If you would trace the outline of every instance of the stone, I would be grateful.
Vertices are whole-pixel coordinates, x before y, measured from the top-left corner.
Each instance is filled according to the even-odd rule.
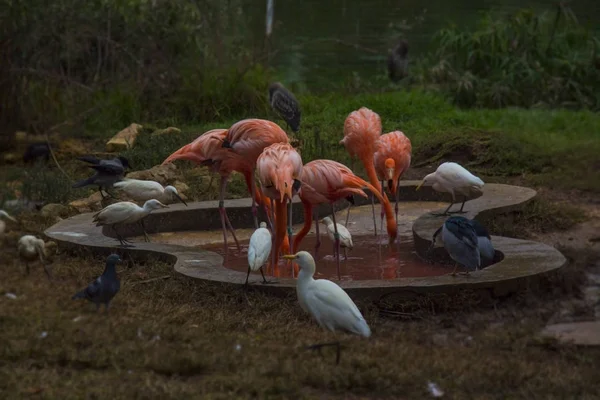
[[[546,326],[541,333],[542,336],[547,337],[552,337],[564,343],[571,343],[577,345],[581,345],[596,346],[600,345],[600,321],[588,321],[586,322],[578,322],[550,325]]]
[[[131,125],[124,129],[119,132],[108,141],[106,145],[106,152],[114,152],[125,151],[133,146],[138,135],[142,131],[143,126],[135,123],[132,123]]]
[[[154,131],[151,135],[153,136],[166,135],[178,134],[181,133],[181,129],[174,127],[168,127],[164,129],[158,129]]]
[[[600,304],[600,286],[588,286],[583,289],[583,293],[586,303],[592,306],[594,306],[598,304]]]
[[[136,171],[131,172],[126,175],[126,178],[132,179],[147,180],[152,180],[157,182],[164,186],[171,184],[177,180],[178,176],[178,170],[175,164],[171,163],[164,165],[158,165],[146,170]]]
[[[60,150],[62,154],[71,155],[80,155],[87,154],[91,153],[91,149],[89,145],[83,141],[77,139],[67,138],[60,142],[61,147]]]
[[[95,211],[102,209],[102,196],[99,191],[98,191],[86,198],[76,200],[69,203],[69,206],[73,207],[80,213]]]
[[[69,207],[61,204],[55,203],[50,203],[41,208],[41,215],[46,218],[53,217],[61,217],[63,218],[68,217],[71,211]]]

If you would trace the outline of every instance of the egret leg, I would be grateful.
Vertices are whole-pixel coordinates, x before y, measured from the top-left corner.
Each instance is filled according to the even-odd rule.
[[[464,206],[467,200],[466,196],[463,196],[463,201],[461,205],[460,209],[461,210],[450,212],[454,214],[461,213],[459,214],[466,213],[466,211],[463,211]]]
[[[140,220],[140,223],[142,227],[144,236],[146,242],[150,242],[150,239],[146,231],[144,223],[142,218],[142,220]]]
[[[445,216],[450,214],[449,209],[453,206],[454,202],[452,202],[447,208],[444,212],[440,213],[432,213],[432,215],[439,216]]]
[[[52,277],[47,265],[46,264],[42,262],[42,265],[49,281],[53,280],[52,279]]]
[[[353,195],[350,195],[346,197],[346,199],[349,203],[349,205],[347,209],[347,212],[345,224],[346,228],[348,225],[349,217],[350,213],[350,209],[353,204],[354,206],[354,200]]]
[[[372,202],[372,211],[374,227],[374,236],[377,236],[377,230],[375,214],[374,205],[374,197],[376,197],[372,194],[371,198]]]
[[[263,280],[263,284],[268,284],[272,282],[267,281],[264,274],[262,265],[260,268],[260,270]]]
[[[256,188],[256,183],[254,177],[254,173],[252,170],[251,175],[251,185],[252,205],[252,212],[255,229],[259,229],[257,214],[258,211],[256,205],[256,197],[255,199],[256,193],[255,194]]]
[[[336,365],[338,365],[340,360],[341,354],[341,345],[339,341],[334,342],[317,344],[309,346],[306,347],[307,350],[318,350],[319,354],[322,356],[321,349],[324,347],[330,347],[328,346],[336,347]]]
[[[346,261],[348,259],[347,254],[347,248],[345,247],[343,248],[344,252],[344,257]]]
[[[336,257],[338,280],[341,280],[340,267],[340,241],[339,234],[337,230],[337,226],[335,218],[335,211],[332,203],[332,218],[334,226],[334,253]]]
[[[244,286],[246,286],[247,288],[248,284],[249,275],[251,271],[250,267],[248,267],[247,275],[246,280]],[[262,274],[262,270],[261,268],[261,272]]]

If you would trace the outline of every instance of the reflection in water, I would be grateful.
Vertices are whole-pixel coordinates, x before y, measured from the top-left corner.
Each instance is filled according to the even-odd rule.
[[[344,260],[343,249],[341,255],[341,270],[342,280],[393,279],[397,278],[434,276],[446,274],[451,270],[441,265],[431,265],[419,258],[415,252],[412,237],[400,237],[401,243],[390,246],[386,243],[381,243],[373,236],[355,236],[353,240],[356,247],[352,250],[347,252],[348,258]],[[321,240],[321,246],[316,256],[314,248],[316,239],[313,235],[304,239],[300,250],[307,250],[315,257],[317,268],[315,278],[324,278],[337,280],[336,260],[333,256],[333,244],[324,236]],[[242,246],[242,254],[237,254],[235,246],[231,246],[225,263],[225,267],[244,272],[248,269],[247,258],[248,241],[240,242]],[[291,266],[287,267],[285,260],[280,260],[280,267],[281,277],[291,277]],[[211,245],[202,247],[223,255],[223,245]]]

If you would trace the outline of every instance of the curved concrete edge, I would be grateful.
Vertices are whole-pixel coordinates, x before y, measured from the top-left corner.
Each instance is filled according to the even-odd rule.
[[[338,283],[351,295],[375,300],[389,294],[432,293],[447,293],[465,289],[491,289],[494,295],[500,295],[514,291],[527,284],[526,278],[558,269],[566,263],[564,256],[554,248],[536,242],[493,236],[493,244],[505,256],[502,261],[467,277],[439,276],[435,277],[401,278],[393,280],[375,280],[345,281]],[[154,257],[174,264],[175,270],[187,276],[219,284],[240,286],[244,283],[246,274],[223,267],[223,257],[216,253],[196,248],[158,243],[135,243],[133,247],[122,248],[116,243],[112,229],[96,227],[92,221],[93,213],[78,215],[59,222],[45,231],[46,235],[62,245],[102,255],[114,252],[136,259]],[[221,228],[216,201],[189,203],[189,207],[179,204],[150,214],[145,221],[147,232],[197,230],[200,220],[203,228]],[[486,184],[482,195],[468,202],[465,207],[470,218],[483,212],[502,213],[517,209],[535,196],[536,192],[531,189],[506,185]],[[430,245],[431,235],[445,219],[427,214],[418,219],[412,227],[418,254],[422,255]],[[400,196],[401,201],[444,201],[447,195],[437,193],[428,187],[414,191],[420,181],[405,181],[401,183]],[[240,227],[250,227],[253,223],[250,211],[251,199],[227,200],[225,205],[233,224]],[[272,279],[273,283],[266,285],[260,284],[260,277],[252,274],[250,281],[254,287],[272,294],[285,295],[295,288],[295,279]],[[141,235],[141,228],[136,224],[122,230],[126,236]],[[301,223],[302,210],[301,204],[294,200],[294,219]],[[369,199],[357,198],[356,205],[368,204]],[[330,210],[330,206],[324,205],[320,210],[325,216]],[[345,205],[336,205],[336,209],[343,209]]]

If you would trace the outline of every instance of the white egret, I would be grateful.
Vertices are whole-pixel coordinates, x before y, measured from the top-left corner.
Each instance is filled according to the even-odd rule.
[[[260,269],[261,274],[263,278],[263,283],[268,283],[264,275],[263,268],[262,268],[269,258],[272,246],[272,236],[270,232],[267,228],[266,222],[261,222],[259,227],[252,235],[250,239],[248,251],[248,272],[245,283],[247,286],[250,271],[256,271]]]
[[[443,215],[450,214],[449,210],[456,202],[456,194],[462,194],[463,200],[460,210],[452,213],[463,213],[464,204],[469,196],[480,194],[485,183],[478,177],[474,175],[457,163],[451,162],[445,162],[440,165],[435,172],[427,175],[417,187],[416,190],[425,185],[431,185],[433,189],[439,192],[443,192],[450,193],[452,197],[452,202],[444,212]]]
[[[49,280],[51,278],[51,274],[47,268],[46,261],[50,261],[53,250],[55,252],[57,247],[56,243],[52,241],[46,242],[32,235],[23,235],[18,242],[18,253],[21,261],[25,263],[26,269],[26,273],[29,274],[29,263],[39,259]]]
[[[137,202],[144,202],[148,200],[154,199],[158,200],[164,204],[171,204],[179,201],[187,206],[187,204],[180,196],[176,188],[170,185],[164,187],[159,183],[155,181],[132,179],[124,179],[123,181],[117,182],[112,186],[115,188],[121,190],[130,198]]]
[[[298,300],[302,309],[310,314],[322,328],[332,331],[344,330],[367,338],[371,336],[371,331],[367,323],[355,304],[344,290],[332,281],[321,279],[317,280],[313,278],[316,268],[314,258],[307,251],[301,251],[293,255],[284,255],[283,258],[293,260],[298,264],[300,269],[296,286]],[[339,362],[340,350],[340,342],[313,345],[311,349],[319,349],[325,346],[337,346],[337,362]]]
[[[18,222],[5,211],[4,210],[0,210],[0,239],[4,237],[5,232],[6,228],[6,224],[3,219],[4,218],[16,223]]]
[[[333,243],[335,241],[334,236],[336,228],[339,235],[340,245],[344,250],[344,255],[347,259],[347,249],[353,250],[353,244],[351,234],[345,226],[338,223],[334,224],[334,223],[330,217],[324,217],[321,221],[326,227],[328,236]]]
[[[479,270],[481,263],[480,250],[478,246],[478,238],[475,229],[469,219],[458,216],[454,216],[447,219],[442,226],[433,235],[431,247],[435,247],[436,241],[439,236],[446,250],[450,256],[455,262],[455,267],[451,275],[455,275],[459,264],[467,269],[466,275],[470,271]]]
[[[143,219],[154,210],[169,207],[154,198],[145,202],[142,208],[134,203],[125,201],[112,204],[104,208],[93,216],[93,222],[96,222],[96,226],[110,225],[114,230],[121,245],[129,242],[120,235],[116,229],[116,225],[120,225],[131,224],[139,221],[144,232],[145,241],[150,242],[144,226]]]

